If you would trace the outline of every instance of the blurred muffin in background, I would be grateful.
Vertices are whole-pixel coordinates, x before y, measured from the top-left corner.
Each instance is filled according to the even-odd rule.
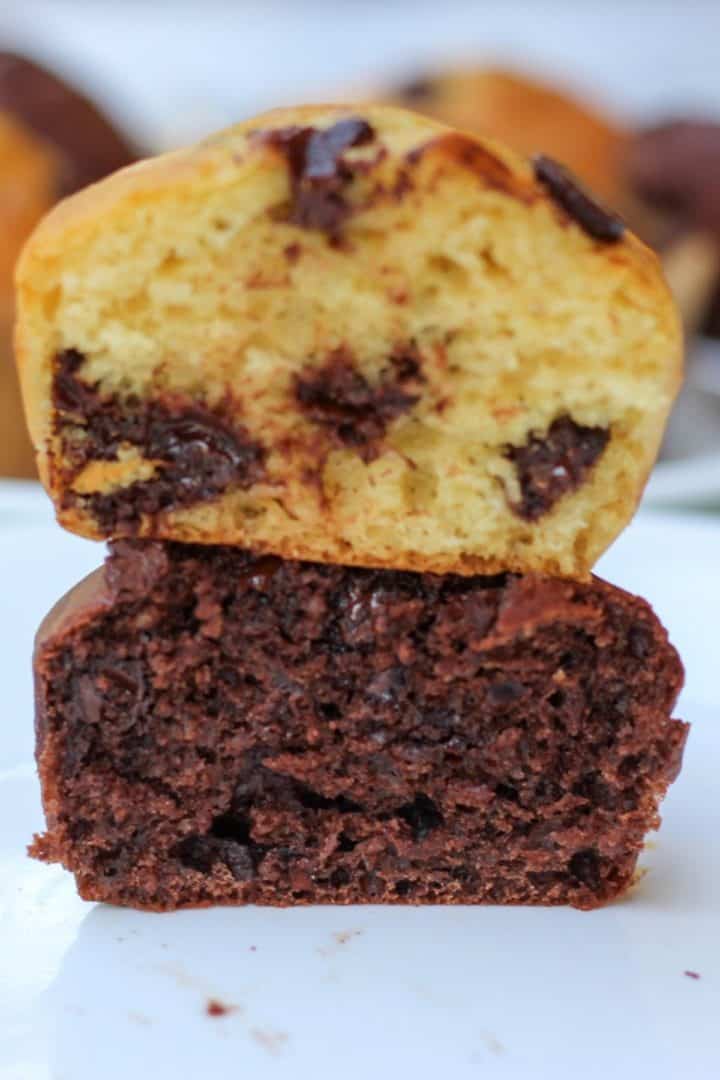
[[[667,218],[673,219],[681,229],[702,235],[715,252],[716,259],[720,260],[720,123],[707,119],[674,119],[639,132],[631,144],[624,168],[629,181],[645,202]],[[714,336],[720,336],[720,289],[716,289],[703,329]]]
[[[450,125],[500,139],[522,154],[529,155],[541,151],[565,164],[591,187],[594,192],[613,206],[620,206],[624,199],[621,164],[627,135],[620,125],[589,106],[550,86],[505,70],[458,68],[415,79],[390,90],[389,98],[402,106],[424,113]]]
[[[671,186],[664,178],[663,145],[640,134],[565,91],[520,74],[500,69],[458,67],[419,77],[389,88],[382,98],[426,114],[451,125],[500,139],[525,156],[541,152],[565,164],[599,197],[621,213],[633,230],[662,255],[665,271],[681,311],[688,336],[697,330],[704,317],[712,296],[720,264],[720,240],[716,242],[709,227],[710,213],[688,213],[687,201],[696,198],[689,184],[685,184],[686,203],[680,209],[678,200],[659,198]],[[715,196],[715,227],[720,232],[720,196]],[[673,174],[683,170],[680,156],[674,163]],[[665,134],[665,154],[672,152]]]
[[[62,197],[137,159],[137,150],[88,98],[48,71],[25,57],[0,51],[0,476],[31,477],[35,475],[34,455],[26,429],[12,355],[13,279],[14,264],[26,238],[46,211]]]

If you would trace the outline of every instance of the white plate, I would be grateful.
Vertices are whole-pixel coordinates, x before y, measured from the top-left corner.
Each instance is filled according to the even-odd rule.
[[[31,750],[30,648],[34,626],[59,593],[100,560],[102,549],[43,525],[8,530],[0,539],[2,573],[4,718],[0,778],[0,1080],[126,1080],[131,1077],[171,1080],[291,1077],[295,1080],[332,1080],[474,1078],[593,1080],[652,1076],[656,1080],[717,1077],[720,1069],[716,1034],[720,995],[720,811],[717,796],[720,744],[716,622],[720,605],[720,528],[710,523],[644,515],[629,529],[602,563],[605,575],[651,598],[685,656],[689,681],[678,712],[694,723],[683,773],[665,804],[665,826],[641,860],[649,872],[630,899],[589,915],[565,909],[439,908],[317,908],[281,911],[246,908],[150,915],[81,903],[68,874],[27,860],[23,847],[41,821]],[[207,1015],[210,1000],[230,1007],[223,1017]]]
[[[694,343],[687,365],[685,384],[671,415],[660,461],[655,466],[644,494],[644,505],[689,507],[702,505],[720,507],[720,342],[700,339]]]

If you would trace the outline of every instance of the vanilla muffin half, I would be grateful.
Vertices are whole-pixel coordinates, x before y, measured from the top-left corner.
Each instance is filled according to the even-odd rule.
[[[25,249],[18,271],[17,353],[28,417],[42,475],[63,525],[87,537],[136,536],[240,545],[289,557],[347,564],[468,573],[506,569],[583,577],[631,516],[654,458],[681,375],[681,339],[677,315],[655,256],[548,158],[529,163],[501,146],[392,107],[316,106],[271,112],[192,148],[131,167],[60,205],[45,219]]]

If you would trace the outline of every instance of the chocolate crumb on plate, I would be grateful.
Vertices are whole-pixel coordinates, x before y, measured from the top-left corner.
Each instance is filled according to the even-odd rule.
[[[615,242],[621,239],[625,231],[625,225],[617,215],[604,208],[581,184],[569,169],[546,155],[538,154],[533,159],[534,170],[536,178],[546,189],[554,200],[592,238],[607,242]]]
[[[224,1003],[216,998],[211,998],[207,1001],[205,1010],[207,1015],[214,1018],[225,1016],[233,1012],[237,1011],[237,1006]]]
[[[695,971],[691,970],[685,970],[684,975],[694,980],[699,980],[701,977],[699,973]]]

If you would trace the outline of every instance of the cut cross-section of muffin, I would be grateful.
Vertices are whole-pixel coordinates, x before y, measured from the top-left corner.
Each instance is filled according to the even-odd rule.
[[[191,149],[136,166],[60,206],[37,231],[20,264],[17,349],[28,415],[43,477],[63,525],[88,536],[128,536],[241,545],[286,557],[440,572],[537,572],[582,576],[629,520],[650,469],[681,374],[679,322],[655,256],[549,158],[530,163],[497,145],[392,107],[303,107],[267,114]]]
[[[225,547],[120,540],[106,565],[60,602],[38,633],[36,653],[38,761],[48,828],[31,853],[73,871],[83,898],[158,909],[213,903],[408,902],[568,903],[593,908],[629,886],[645,833],[658,825],[658,803],[679,770],[687,725],[670,717],[682,679],[682,665],[648,604],[597,579],[584,583],[508,575],[479,577],[368,570],[288,561]]]

